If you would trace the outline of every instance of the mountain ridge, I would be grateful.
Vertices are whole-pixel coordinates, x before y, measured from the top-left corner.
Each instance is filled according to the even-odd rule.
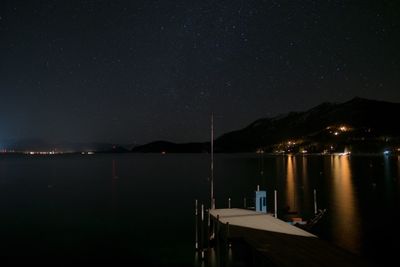
[[[387,120],[400,113],[400,103],[368,99],[356,97],[342,103],[324,102],[304,111],[289,112],[272,117],[266,117],[255,120],[243,128],[225,133],[214,140],[214,151],[227,153],[263,151],[268,152],[299,152],[303,151],[320,153],[325,151],[334,152],[350,149],[353,151],[372,152],[387,150],[400,151],[400,125],[393,120]],[[95,142],[89,143],[77,143],[67,142],[50,144],[38,139],[7,142],[9,146],[4,146],[2,151],[62,151],[66,152],[93,151],[107,153],[124,153],[128,152],[147,153],[206,153],[210,151],[210,142],[199,142],[177,143],[161,140],[142,145],[126,145]]]
[[[324,102],[305,111],[291,112],[273,117],[267,117],[258,119],[241,129],[235,130],[224,134],[215,139],[215,152],[253,152],[261,149],[273,152],[278,143],[279,144],[288,140],[301,139],[303,143],[310,144],[318,142],[320,147],[312,150],[321,150],[323,146],[329,143],[335,143],[338,147],[352,144],[364,138],[365,143],[370,142],[376,142],[383,136],[396,137],[400,137],[400,127],[395,123],[385,124],[385,119],[387,116],[399,113],[400,107],[400,103],[366,99],[367,98],[356,97],[342,103],[336,103]],[[168,148],[159,143],[158,146],[153,144],[150,146],[144,145],[137,148],[133,148],[133,152],[168,152]],[[191,151],[201,152],[208,151],[207,142],[201,143],[191,143]],[[337,127],[340,125],[346,125],[349,130],[340,134],[340,136],[336,136],[334,131],[327,131],[327,127]],[[183,144],[174,144],[174,151],[184,152],[186,146]],[[357,144],[358,148],[363,145]]]

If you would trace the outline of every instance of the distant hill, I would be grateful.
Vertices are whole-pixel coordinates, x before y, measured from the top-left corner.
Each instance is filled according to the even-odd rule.
[[[323,103],[304,112],[291,112],[287,114],[269,118],[260,118],[242,129],[226,133],[216,139],[214,145],[215,152],[249,152],[308,153],[325,153],[350,151],[355,152],[373,152],[392,151],[400,154],[400,125],[397,121],[397,117],[400,113],[400,103],[395,103],[365,99],[357,97],[344,103]],[[149,153],[206,153],[210,151],[210,142],[175,143],[164,141],[157,141],[142,145],[126,145],[103,143],[74,143],[70,142],[48,143],[39,139],[26,139],[24,140],[2,140],[0,151],[59,151],[68,152],[91,151],[106,153],[124,153],[128,152]]]
[[[338,141],[343,142],[349,142],[359,140],[374,140],[383,136],[396,137],[400,137],[400,124],[391,118],[400,114],[400,104],[380,101],[370,100],[357,97],[347,102],[339,104],[329,103],[324,103],[304,112],[291,112],[286,115],[272,118],[267,118],[259,119],[243,129],[227,133],[218,138],[215,143],[218,150],[228,152],[235,152],[254,151],[259,148],[266,148],[290,140],[300,139],[304,142],[310,143],[315,142],[333,143]],[[335,132],[326,128],[331,127],[331,129],[340,128],[341,125],[345,125],[352,130],[344,133],[339,131],[339,136],[335,136]]]
[[[131,152],[153,153],[198,153],[205,152],[209,151],[208,144],[210,143],[184,143],[180,144],[164,141],[156,141],[145,145],[134,147]]]
[[[270,118],[260,118],[242,129],[226,133],[216,139],[214,145],[215,152],[255,152],[302,153],[341,152],[345,151],[360,152],[373,152],[392,151],[400,154],[400,124],[397,117],[400,113],[400,103],[395,103],[365,99],[357,97],[344,103],[323,103],[304,112],[294,112]],[[26,139],[24,140],[1,140],[0,151],[13,151],[17,152],[30,151],[59,151],[68,152],[91,151],[106,153],[124,153],[128,152],[151,153],[206,153],[210,151],[210,142],[175,143],[164,141],[157,141],[142,145],[126,145],[103,143],[74,143],[70,142],[54,143],[48,143],[39,139]]]
[[[366,99],[357,97],[344,103],[323,103],[304,112],[292,112],[276,117],[259,119],[242,129],[224,134],[215,140],[215,152],[253,152],[260,150],[271,152],[279,151],[292,152],[306,151],[313,152],[321,152],[328,149],[332,152],[342,150],[346,147],[361,151],[379,151],[383,148],[398,145],[400,134],[400,125],[395,118],[400,112],[400,104]],[[179,144],[163,141],[158,141],[145,145],[136,147],[131,151],[138,152],[167,152],[171,153],[186,152],[204,152],[209,151],[209,143],[195,143]]]

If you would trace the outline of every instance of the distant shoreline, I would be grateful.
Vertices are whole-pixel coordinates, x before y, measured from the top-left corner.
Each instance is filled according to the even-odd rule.
[[[14,155],[32,157],[44,157],[48,156],[52,157],[61,156],[74,155],[89,156],[111,154],[125,154],[158,155],[180,155],[207,154],[211,154],[207,152],[170,152],[166,153],[154,152],[116,152],[92,151],[90,152],[64,152],[52,153],[34,153],[34,154],[23,152],[12,152],[0,153],[0,156],[12,156]],[[346,157],[357,156],[385,156],[389,157],[400,156],[400,153],[376,153],[378,152],[351,153],[347,154],[343,153],[267,153],[245,152],[215,152],[215,154],[236,155],[243,155],[266,156],[301,156],[305,157],[310,156],[342,156]]]

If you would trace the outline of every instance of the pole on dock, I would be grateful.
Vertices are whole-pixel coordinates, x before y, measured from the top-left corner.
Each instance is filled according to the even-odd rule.
[[[231,198],[228,198],[228,208],[231,209]]]
[[[215,229],[216,225],[215,220],[214,221],[211,217],[211,213],[209,217],[210,219],[209,235],[209,241],[213,239],[215,239]]]
[[[244,196],[243,200],[243,204],[245,209],[247,208],[246,202],[246,198]]]
[[[215,209],[214,194],[214,133],[213,116],[213,112],[211,115],[211,153],[210,174],[210,198],[211,204],[210,202],[211,208],[211,209]]]
[[[257,185],[257,191],[260,191],[260,187],[261,186]]]
[[[195,203],[195,248],[197,251],[198,247],[198,201],[196,198]]]
[[[229,222],[226,222],[226,243],[227,247],[231,247],[231,245],[229,241],[230,231],[229,226]]]
[[[274,214],[275,212],[274,217],[277,218],[277,190],[274,190]]]
[[[314,191],[314,212],[316,216],[318,210],[317,209],[317,193],[315,188]]]
[[[202,204],[201,207],[201,258],[203,261],[204,257],[204,204]]]
[[[203,223],[204,219],[204,204],[202,204],[201,207],[201,220]]]
[[[211,218],[210,209],[207,210],[208,219],[207,234],[207,247],[209,248],[210,246],[210,242],[209,242],[211,239]]]
[[[211,222],[211,217],[210,219],[211,214],[210,216],[210,210],[207,211],[208,215],[208,225],[207,223],[208,227],[209,228],[210,228]]]
[[[215,230],[216,240],[217,246],[218,246],[220,242],[219,235],[220,235],[219,228],[220,227],[219,224],[219,216],[217,213],[215,228],[216,228]]]

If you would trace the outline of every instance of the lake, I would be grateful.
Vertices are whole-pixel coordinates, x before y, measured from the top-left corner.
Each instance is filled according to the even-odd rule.
[[[161,265],[193,265],[195,257],[194,203],[195,199],[208,205],[209,197],[209,154],[109,154],[77,155],[38,156],[0,155],[0,240],[2,262],[14,263],[95,263]],[[228,207],[228,198],[232,198],[232,207],[243,207],[243,198],[247,197],[249,204],[257,185],[267,190],[268,210],[273,213],[273,190],[278,190],[278,210],[296,211],[302,218],[311,219],[314,213],[313,190],[317,190],[318,208],[327,208],[327,213],[314,230],[320,237],[361,256],[371,262],[382,262],[396,259],[397,243],[400,237],[400,231],[398,226],[400,206],[400,156],[274,156],[255,154],[215,154],[215,195],[217,208]]]

